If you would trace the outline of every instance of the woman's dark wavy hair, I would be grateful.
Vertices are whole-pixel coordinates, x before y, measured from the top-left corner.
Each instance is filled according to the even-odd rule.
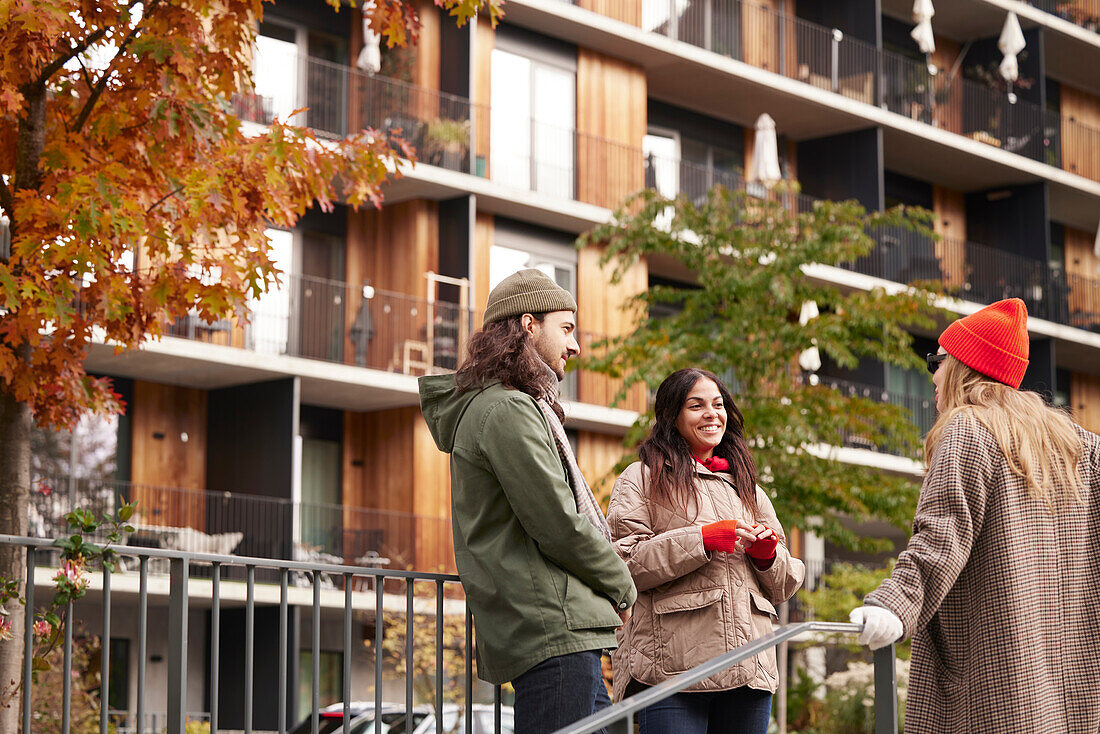
[[[721,442],[714,450],[713,455],[728,460],[737,493],[746,509],[756,519],[759,510],[756,498],[757,473],[753,458],[744,437],[744,419],[726,387],[716,375],[706,370],[691,368],[676,371],[667,377],[658,388],[655,398],[655,422],[652,430],[639,449],[640,460],[648,470],[653,494],[675,504],[686,506],[698,500],[694,482],[694,459],[688,442],[677,429],[676,422],[690,392],[700,379],[709,379],[718,387],[727,415],[726,429]]]
[[[468,343],[466,356],[456,374],[457,384],[461,390],[482,389],[488,382],[499,380],[504,386],[524,392],[534,397],[547,399],[560,420],[564,421],[564,412],[557,400],[556,380],[552,371],[534,348],[529,334],[523,329],[520,315],[487,324],[479,331],[472,335]],[[531,314],[537,322],[543,323],[546,313]]]

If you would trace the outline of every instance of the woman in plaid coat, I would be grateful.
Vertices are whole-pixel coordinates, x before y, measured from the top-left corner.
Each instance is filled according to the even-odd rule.
[[[926,473],[908,546],[900,555],[894,571],[851,615],[852,622],[865,624],[860,641],[876,649],[905,637],[913,637],[905,732],[1100,732],[1100,438],[1074,424],[1064,412],[1047,406],[1037,394],[1018,390],[1029,360],[1024,302],[1010,298],[952,323],[940,337],[940,353],[929,356],[940,416],[926,439]]]

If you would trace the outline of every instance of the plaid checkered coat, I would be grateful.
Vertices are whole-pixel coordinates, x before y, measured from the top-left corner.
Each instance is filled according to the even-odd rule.
[[[1012,473],[991,432],[964,414],[949,423],[933,456],[920,495],[911,538],[891,577],[867,597],[866,603],[882,606],[896,613],[913,642],[905,724],[907,734],[930,732],[1100,732],[1100,436],[1079,429],[1084,448],[1078,467],[1085,484],[1081,503],[1054,514],[1044,504],[1029,497],[1023,480]]]

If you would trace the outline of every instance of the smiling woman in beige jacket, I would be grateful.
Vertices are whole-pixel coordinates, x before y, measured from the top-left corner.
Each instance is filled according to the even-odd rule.
[[[640,460],[626,469],[614,485],[608,518],[616,548],[627,564],[639,592],[633,615],[619,633],[619,646],[613,655],[615,698],[620,701],[626,694],[655,684],[770,632],[778,604],[784,602],[802,585],[805,566],[788,552],[780,523],[766,493],[756,485],[755,465],[743,436],[743,418],[720,379],[705,370],[688,369],[673,373],[660,385],[655,398],[656,421],[653,430],[640,449]],[[638,717],[642,734],[765,733],[778,680],[774,648],[642,711]]]

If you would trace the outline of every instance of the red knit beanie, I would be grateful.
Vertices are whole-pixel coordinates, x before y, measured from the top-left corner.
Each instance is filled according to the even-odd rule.
[[[1029,339],[1027,329],[1027,311],[1024,302],[1016,297],[994,303],[949,325],[939,337],[939,343],[947,353],[979,372],[1000,382],[1018,389],[1027,369],[1029,357]]]

